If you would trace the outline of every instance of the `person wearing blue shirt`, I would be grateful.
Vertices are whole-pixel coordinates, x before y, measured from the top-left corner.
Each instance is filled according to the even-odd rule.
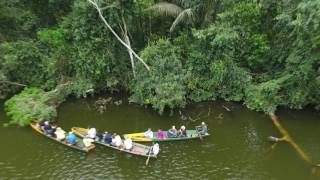
[[[77,137],[71,132],[70,131],[67,137],[67,143],[73,144],[73,145],[77,143]]]
[[[110,144],[112,141],[112,134],[107,132],[108,131],[106,131],[103,136],[103,141],[106,143]]]

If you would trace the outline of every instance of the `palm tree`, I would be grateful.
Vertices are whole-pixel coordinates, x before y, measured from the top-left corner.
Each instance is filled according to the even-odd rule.
[[[174,31],[177,26],[181,23],[190,24],[197,27],[203,27],[208,24],[212,20],[214,20],[217,13],[219,9],[221,4],[221,0],[172,0],[172,2],[164,1],[157,3],[153,5],[147,9],[161,15],[166,16],[170,16],[175,18],[170,28],[170,32]]]

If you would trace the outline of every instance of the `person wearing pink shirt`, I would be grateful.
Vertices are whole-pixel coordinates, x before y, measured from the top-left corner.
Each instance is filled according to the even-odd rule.
[[[157,133],[158,138],[160,139],[164,139],[165,137],[165,135],[163,131],[161,130],[163,129],[159,129]]]

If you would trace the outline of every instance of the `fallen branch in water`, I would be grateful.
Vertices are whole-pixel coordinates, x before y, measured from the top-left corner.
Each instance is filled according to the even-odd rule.
[[[204,112],[200,112],[196,117],[198,117],[194,119],[192,118],[190,117],[192,116],[188,116],[188,119],[193,122],[197,121],[201,119],[200,117],[203,113]]]
[[[228,111],[231,111],[229,108],[223,105],[222,106],[223,108]]]
[[[221,113],[216,117],[214,118],[218,119],[223,119],[223,114]]]
[[[193,122],[200,120],[200,117],[199,117],[195,119],[192,119],[189,115],[189,120]]]
[[[275,114],[274,113],[270,113],[269,115],[272,120],[273,123],[283,136],[281,139],[281,141],[285,141],[289,143],[302,159],[308,163],[314,165],[314,164],[311,159],[295,142],[289,134],[280,123]]]
[[[211,113],[211,109],[210,106],[207,114],[207,117],[209,117]]]

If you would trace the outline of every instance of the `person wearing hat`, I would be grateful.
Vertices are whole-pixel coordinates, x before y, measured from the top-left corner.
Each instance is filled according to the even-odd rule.
[[[160,148],[158,143],[154,143],[156,144],[153,144],[152,149],[152,154],[156,156],[157,156],[158,152],[159,154]]]
[[[52,130],[52,126],[50,125],[49,121],[45,121],[44,123],[44,127],[43,125],[42,129],[45,134],[50,134],[51,130]]]
[[[64,140],[66,138],[65,133],[66,132],[59,127],[58,126],[55,132],[56,138],[56,139],[60,141]]]
[[[74,145],[77,143],[77,138],[73,133],[71,130],[68,134],[67,139],[67,143]]]
[[[177,131],[174,125],[173,125],[171,129],[168,130],[168,137],[177,137]]]
[[[132,150],[133,146],[133,144],[132,139],[126,136],[123,138],[125,138],[124,143],[124,148],[127,150]]]
[[[56,132],[57,126],[56,125],[52,125],[50,130],[46,132],[48,133],[48,135],[52,137],[56,137],[55,134],[55,130]]]
[[[196,130],[197,130],[199,134],[204,135],[206,134],[208,130],[207,126],[203,121],[200,126],[196,126]]]
[[[87,131],[87,137],[93,139],[95,139],[97,134],[97,132],[96,128],[93,127],[91,128]]]
[[[145,137],[149,138],[153,138],[153,133],[151,129],[152,128],[148,128],[148,129],[144,134]]]
[[[181,127],[179,131],[178,134],[179,137],[186,137],[187,135],[186,129],[184,125],[182,126]]]
[[[115,133],[113,134],[112,143],[111,144],[117,147],[120,147],[122,144],[122,140],[120,136]]]

